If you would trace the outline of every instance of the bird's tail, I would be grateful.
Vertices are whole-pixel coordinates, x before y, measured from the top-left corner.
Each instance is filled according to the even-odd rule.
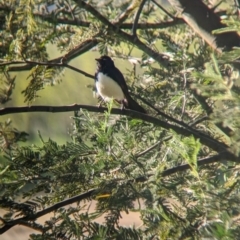
[[[143,113],[147,114],[145,113],[147,113],[145,109],[141,106],[129,95],[126,100],[128,101],[124,102],[126,101],[123,102],[125,108],[129,109]]]

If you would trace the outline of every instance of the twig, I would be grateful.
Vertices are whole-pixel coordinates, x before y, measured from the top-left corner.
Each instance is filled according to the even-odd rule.
[[[35,230],[41,232],[45,231],[44,227],[39,224],[35,222],[20,221],[18,224]],[[1,228],[0,230],[1,232]]]
[[[151,1],[156,5],[167,15],[173,19],[177,19],[175,17],[166,10],[158,3],[154,0]]]
[[[217,162],[221,160],[226,160],[226,158],[229,158],[225,155],[229,153],[226,152],[222,152],[222,153],[212,156],[201,159],[197,161],[197,166],[200,166],[212,163]],[[168,176],[180,171],[183,171],[191,168],[189,164],[182,164],[184,165],[177,166],[166,170],[162,172],[162,176]]]
[[[135,156],[136,158],[140,157],[145,154],[149,152],[155,148],[156,147],[157,147],[163,142],[170,140],[172,137],[173,136],[170,136],[166,137],[160,141],[159,141],[150,147],[141,152],[135,155],[137,156]]]
[[[189,123],[190,126],[194,126],[206,120],[209,120],[209,117],[208,116],[204,116],[202,117],[201,117],[197,119],[196,120]]]
[[[26,225],[26,221],[30,221],[35,220],[40,217],[45,215],[67,205],[80,201],[84,199],[90,198],[96,191],[96,189],[90,189],[90,190],[86,192],[68,199],[57,203],[47,208],[40,211],[35,214],[27,216],[20,218],[7,222],[5,222],[5,225],[1,228],[0,229],[0,234],[2,234],[7,231],[14,226],[19,224]]]
[[[238,17],[240,17],[240,1],[239,0],[235,0],[235,5],[237,9]]]
[[[183,87],[184,91],[183,98],[183,102],[181,115],[181,119],[182,121],[184,116],[186,104],[186,90],[187,82],[186,75],[186,71],[184,71],[183,75],[184,83]],[[184,70],[186,70],[185,67],[184,65]]]
[[[152,146],[137,154],[136,155],[135,157],[137,158],[149,152],[155,148],[155,147],[159,146],[162,141],[159,141],[153,145]]]
[[[212,10],[215,11],[223,2],[223,0],[219,1],[216,5],[212,7]]]
[[[1,62],[1,59],[0,61],[0,66],[16,65],[21,64],[27,63],[27,66],[31,67],[39,65],[45,66],[60,67],[65,67],[75,71],[82,74],[83,75],[89,78],[94,78],[94,76],[84,71],[72,66],[67,64],[63,61],[57,62],[55,60],[53,61],[42,62],[36,61],[31,61],[27,60],[23,61],[17,61]]]
[[[136,32],[137,30],[139,18],[143,8],[146,1],[147,0],[142,0],[142,1],[139,7],[135,17],[132,29],[132,35],[136,37],[137,36]]]
[[[132,13],[139,5],[139,2],[142,0],[133,0],[129,2],[131,3],[130,4],[127,8],[127,9],[122,12],[118,18],[117,21],[112,22],[118,26],[122,25],[122,24],[125,20],[129,18],[129,17]],[[132,24],[131,26],[130,30],[132,28]]]

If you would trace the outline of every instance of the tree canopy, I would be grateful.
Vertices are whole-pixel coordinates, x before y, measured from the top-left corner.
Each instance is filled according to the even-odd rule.
[[[6,234],[13,226],[20,225],[34,229],[38,233],[30,234],[29,239],[143,239],[240,239],[239,219],[240,213],[239,201],[240,127],[239,31],[240,3],[236,1],[169,0],[168,4],[164,1],[150,0],[118,1],[48,0],[1,0],[0,5],[0,100],[1,104],[0,115],[40,112],[50,112],[55,113],[68,112],[72,122],[70,134],[71,140],[62,144],[39,133],[40,144],[32,144],[28,139],[28,134],[9,120],[0,122],[0,207],[6,211],[0,220],[0,234]],[[132,69],[124,74],[132,96],[147,110],[147,114],[121,108],[113,102],[100,106],[79,104],[67,105],[63,102],[61,106],[33,105],[40,91],[48,85],[54,86],[59,83],[65,70],[69,69],[87,77],[94,83],[94,73],[71,65],[72,60],[92,50],[116,59],[130,62]],[[18,74],[23,71],[27,73],[28,86],[21,92],[27,105],[9,107],[5,106],[19,90],[16,83],[19,79]],[[142,226],[125,226],[120,224],[122,213],[139,212]],[[49,58],[48,46],[55,46],[62,55],[56,58]],[[49,213],[54,215],[42,225],[37,219]],[[79,80],[79,93],[86,89]],[[92,201],[97,202],[93,210],[89,211]],[[99,217],[103,217],[104,221],[98,222]],[[122,70],[124,66],[116,66]]]

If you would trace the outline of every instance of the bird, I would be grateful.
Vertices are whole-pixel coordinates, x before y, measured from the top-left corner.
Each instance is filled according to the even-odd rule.
[[[98,93],[105,102],[109,101],[113,99],[127,109],[128,109],[143,113],[147,113],[145,109],[141,106],[131,97],[124,77],[120,70],[116,67],[113,61],[109,56],[104,55],[99,58],[96,58],[97,64],[97,70],[95,74],[95,79],[96,89]]]

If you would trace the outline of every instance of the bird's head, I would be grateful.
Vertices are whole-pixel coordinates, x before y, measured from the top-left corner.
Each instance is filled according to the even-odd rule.
[[[111,67],[114,66],[114,63],[112,59],[108,56],[104,55],[104,56],[99,57],[101,58],[94,59],[97,61],[98,67],[99,68]]]

